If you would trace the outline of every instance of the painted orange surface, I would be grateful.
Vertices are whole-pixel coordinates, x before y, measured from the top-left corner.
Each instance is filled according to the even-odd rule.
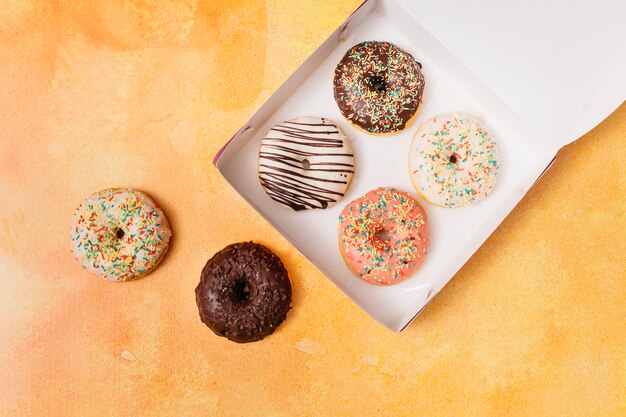
[[[210,163],[211,157],[269,95],[358,4],[361,0],[275,1],[236,0],[171,2],[121,1],[4,1],[0,7],[0,346],[0,416],[469,416],[622,416],[626,414],[626,347],[625,173],[626,105],[591,132],[559,153],[557,162],[413,325],[396,335],[371,320],[276,232],[227,185]],[[241,240],[256,240],[276,250],[292,274],[295,306],[277,333],[261,342],[242,346],[214,336],[199,320],[193,292],[205,261],[224,245]],[[137,282],[109,284],[84,272],[70,254],[68,231],[73,211],[83,198],[98,189],[125,185],[147,191],[166,210],[175,234],[169,255],[153,274]]]

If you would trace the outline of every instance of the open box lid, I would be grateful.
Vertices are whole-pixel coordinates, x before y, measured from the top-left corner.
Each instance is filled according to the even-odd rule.
[[[555,151],[583,135],[598,124],[618,107],[626,98],[626,2],[618,0],[598,0],[591,3],[585,0],[529,0],[514,2],[495,0],[460,1],[456,0],[397,0],[404,8],[515,112]]]

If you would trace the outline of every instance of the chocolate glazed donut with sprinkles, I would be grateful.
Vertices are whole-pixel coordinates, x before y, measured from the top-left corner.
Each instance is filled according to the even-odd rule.
[[[425,84],[420,63],[415,60],[413,56],[395,45],[388,42],[366,41],[353,46],[344,56],[335,69],[334,80],[334,96],[340,111],[351,123],[371,134],[392,134],[405,129],[416,114],[421,103]]]
[[[329,119],[317,117],[302,117],[273,126],[262,140],[259,155],[259,178],[264,191],[275,201],[296,211],[319,208],[324,209],[333,205],[344,195],[350,184],[354,170],[354,157],[350,143],[341,129]]]
[[[407,193],[390,187],[383,187],[373,190],[346,206],[339,217],[339,244],[344,260],[352,272],[364,281],[374,285],[385,286],[397,284],[408,278],[420,268],[427,256],[430,244],[428,217],[420,203]]]

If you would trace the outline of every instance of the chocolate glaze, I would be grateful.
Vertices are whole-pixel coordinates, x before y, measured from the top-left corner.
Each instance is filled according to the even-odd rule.
[[[246,242],[229,245],[214,255],[203,268],[200,282],[195,290],[197,303],[201,320],[216,334],[227,338],[232,341],[243,343],[257,341],[272,333],[285,319],[291,304],[292,294],[291,285],[288,273],[281,261],[274,253],[264,246],[251,242]]]
[[[408,53],[388,42],[366,41],[353,46],[344,56],[335,69],[334,82],[334,96],[340,111],[350,122],[369,132],[377,134],[388,134],[402,130],[416,113],[421,103],[425,83],[420,64]]]

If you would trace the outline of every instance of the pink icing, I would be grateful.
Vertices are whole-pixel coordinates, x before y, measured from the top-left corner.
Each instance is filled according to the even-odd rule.
[[[388,187],[382,187],[371,191],[346,206],[339,217],[340,225],[339,244],[346,263],[357,276],[368,283],[384,286],[397,284],[411,276],[423,263],[429,250],[430,238],[427,215],[417,200],[407,193]]]

